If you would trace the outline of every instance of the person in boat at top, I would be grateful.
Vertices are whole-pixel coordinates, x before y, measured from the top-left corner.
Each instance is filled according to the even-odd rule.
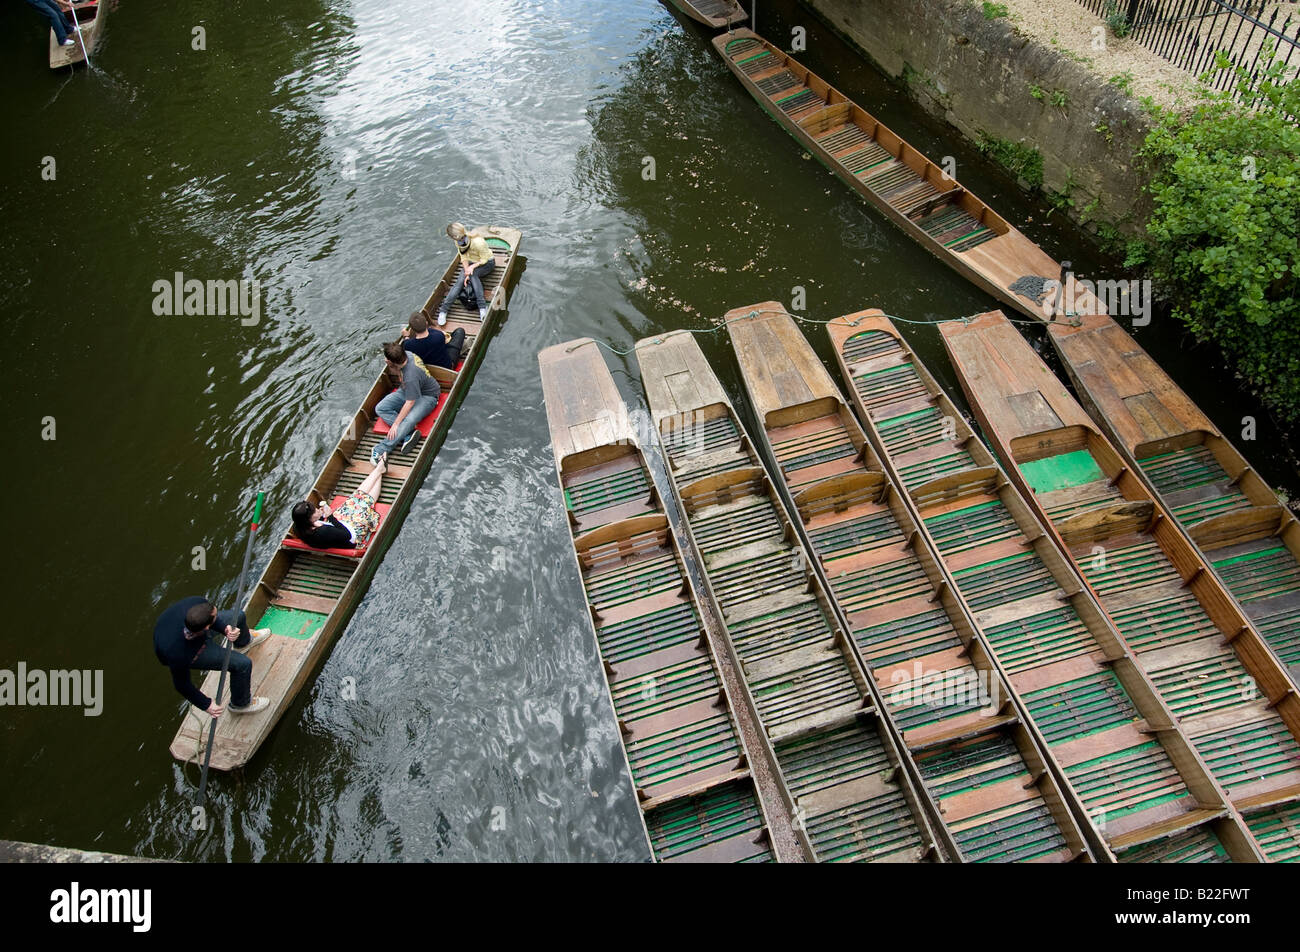
[[[153,635],[155,653],[160,663],[169,668],[175,689],[194,706],[215,718],[227,710],[234,714],[254,713],[269,706],[268,698],[251,696],[251,677],[254,663],[246,654],[251,648],[268,640],[272,636],[271,628],[249,631],[245,612],[232,610],[220,611],[204,596],[193,596],[181,600],[168,607],[157,620]],[[229,660],[230,703],[224,706],[202,693],[193,683],[190,676],[192,670],[221,670],[227,649],[224,642],[227,638],[235,643]]]
[[[76,41],[72,37],[76,29],[72,3],[67,0],[27,0],[25,1],[46,19],[55,33],[58,44],[63,47],[70,47],[76,45]]]
[[[375,468],[337,510],[332,510],[324,501],[314,507],[307,501],[298,502],[292,509],[293,526],[298,538],[315,548],[360,548],[367,543],[379,524],[379,516],[376,506],[382,490],[382,476],[386,470],[387,456],[381,456]]]
[[[442,331],[435,329],[430,330],[427,319],[422,312],[414,312],[409,319],[409,326],[402,331],[402,346],[408,352],[417,355],[426,366],[435,365],[454,370],[464,348],[465,332],[463,328],[456,328],[448,339]]]
[[[481,280],[494,270],[495,259],[484,238],[480,236],[469,236],[463,224],[454,222],[447,226],[446,233],[456,243],[461,267],[456,280],[444,298],[437,315],[437,325],[442,326],[446,323],[448,308],[465,289],[474,300],[469,304],[478,308],[480,319],[486,319],[488,306]]]
[[[389,342],[382,346],[389,370],[399,375],[401,382],[397,390],[381,399],[376,406],[376,414],[389,425],[390,430],[386,438],[379,442],[372,452],[371,462],[378,464],[381,457],[396,449],[404,453],[418,445],[420,434],[416,427],[437,405],[440,394],[440,387],[437,380],[420,368],[400,343]]]

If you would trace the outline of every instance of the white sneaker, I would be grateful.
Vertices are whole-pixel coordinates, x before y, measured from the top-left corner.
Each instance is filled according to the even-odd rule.
[[[479,312],[480,320],[485,320],[487,316],[489,311],[489,307],[480,307]]]
[[[70,38],[67,38],[59,45],[63,47],[69,47],[77,45],[74,40]]]
[[[227,710],[233,714],[245,714],[259,712],[265,709],[269,706],[269,698],[259,696],[252,698],[250,704],[244,707],[239,707],[232,704],[227,706]]]
[[[252,636],[249,643],[242,647],[236,647],[235,650],[241,653],[247,654],[252,648],[269,640],[272,636],[272,630],[268,628],[266,629],[255,630],[251,632]]]
[[[443,311],[439,311],[437,318],[437,325],[441,327],[441,326],[445,326],[447,319],[447,314]]]

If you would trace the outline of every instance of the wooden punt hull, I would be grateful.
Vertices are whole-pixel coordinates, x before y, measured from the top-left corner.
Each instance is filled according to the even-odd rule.
[[[935,805],[917,792],[915,766],[901,757],[896,728],[877,713],[884,709],[847,638],[768,477],[744,433],[732,407],[691,333],[682,331],[640,341],[636,347],[646,394],[668,461],[668,474],[704,584],[704,592],[726,628],[725,646],[742,681],[745,698],[779,776],[805,850],[817,861],[913,862],[942,860],[959,852],[948,829],[934,827]]]
[[[1033,318],[1044,319],[1052,306],[1016,292],[1012,285],[1024,277],[1059,280],[1061,265],[940,168],[839,91],[747,28],[714,37],[714,48],[747,90],[774,119],[837,176],[927,250],[995,298]],[[1085,289],[1072,287],[1067,307],[1080,312],[1093,303]]]
[[[1240,812],[1300,802],[1300,702],[1290,678],[1222,584],[1158,501],[1001,311],[991,312],[964,324],[945,323],[940,329],[961,383],[1008,474],[1033,505],[1042,525],[1054,529],[1070,556],[1204,761]]]
[[[1086,408],[1114,444],[1200,550],[1294,680],[1300,679],[1300,523],[1234,446],[1172,380],[1115,321],[1104,315],[1084,317],[1076,324],[1049,324],[1049,336]]]
[[[745,22],[748,18],[748,14],[737,0],[670,0],[671,5],[693,20],[714,29],[727,28]]]
[[[830,592],[863,665],[873,677],[888,714],[900,728],[903,745],[917,765],[919,778],[955,841],[959,860],[979,862],[1091,862],[1094,856],[1075,817],[1087,815],[1071,791],[1060,787],[1047,749],[1029,729],[965,606],[956,596],[933,547],[919,528],[890,474],[885,473],[839,391],[788,314],[779,304],[769,302],[727,312],[726,319],[769,460],[791,493],[785,508],[798,520],[819,577]],[[1100,843],[1101,832],[1091,828],[1087,834]]]
[[[486,340],[505,308],[510,278],[515,269],[520,232],[512,228],[494,227],[472,231],[485,236],[497,259],[497,267],[484,284],[491,303],[484,321],[458,301],[450,309],[446,333],[465,327],[467,349],[457,372],[437,370],[443,393],[437,407],[420,426],[423,437],[415,454],[394,453],[381,490],[380,505],[390,507],[365,550],[356,556],[293,547],[302,545],[288,532],[248,597],[244,607],[250,627],[270,627],[276,636],[249,652],[254,665],[252,694],[269,697],[270,707],[258,713],[220,717],[210,761],[213,769],[230,770],[248,763],[311,676],[346,623],[403,520],[482,357]],[[381,372],[305,498],[313,503],[352,493],[371,470],[370,452],[381,437],[375,426],[375,406],[394,388],[386,369]],[[201,764],[210,719],[189,705],[170,747],[173,757]],[[428,315],[435,314],[454,278],[458,260],[454,258],[422,309]],[[201,690],[215,697],[219,672],[208,673]]]
[[[775,860],[768,821],[724,680],[720,676],[697,597],[622,400],[594,341],[584,338],[544,349],[538,358],[553,449],[575,555],[590,612],[593,636],[618,724],[628,771],[635,787],[648,847],[657,861],[704,862],[759,862]]]
[[[833,320],[827,329],[856,412],[881,460],[907,492],[909,505],[935,546],[958,593],[966,604],[1018,702],[1062,770],[1062,783],[1082,802],[1092,822],[1104,832],[1106,848],[1121,862],[1258,861],[1262,858],[1244,825],[1088,588],[1058,546],[941,389],[879,310]]]
[[[97,44],[102,34],[107,14],[107,3],[96,0],[82,3],[74,1],[74,12],[81,32],[82,40],[78,42],[75,33],[70,35],[75,44],[70,47],[60,47],[53,29],[49,29],[49,64],[52,69],[75,65],[85,61],[82,46],[83,41],[87,51],[93,56]]]

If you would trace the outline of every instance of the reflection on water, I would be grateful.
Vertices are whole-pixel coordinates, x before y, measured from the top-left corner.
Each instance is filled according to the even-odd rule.
[[[208,50],[190,49],[191,14],[124,4],[113,17],[93,73],[49,75],[30,45],[41,40],[25,9],[0,11],[10,137],[24,147],[0,155],[3,261],[0,370],[7,387],[7,435],[27,476],[24,507],[43,518],[7,579],[11,622],[0,635],[0,666],[104,668],[105,714],[6,708],[0,723],[1,837],[183,859],[358,860],[645,860],[646,852],[565,529],[535,365],[539,348],[582,335],[626,351],[637,338],[681,326],[707,331],[727,308],[806,290],[809,315],[822,319],[873,304],[924,321],[987,309],[993,303],[905,239],[807,157],[744,93],[709,49],[705,35],[652,0],[483,0],[469,19],[451,0],[289,0],[271,6],[236,0],[204,11]],[[273,502],[254,557],[260,567],[378,367],[378,346],[426,296],[450,249],[441,228],[451,218],[520,227],[526,270],[430,475],[346,631],[251,767],[210,784],[210,833],[191,831],[189,803],[196,777],[166,756],[180,704],[147,645],[157,606],[193,592],[233,598],[249,499],[264,488]],[[977,190],[1012,218],[1035,214],[1000,177],[868,72],[839,83],[925,150],[958,155]],[[179,272],[205,280],[256,276],[263,286],[262,322],[153,315],[151,283]],[[842,73],[854,61],[811,23],[809,65]],[[707,333],[700,342],[734,396],[741,392],[726,339]],[[946,384],[954,383],[934,330],[907,332]],[[608,353],[616,379],[634,406],[641,400],[634,359]],[[801,7],[778,0],[764,5],[767,28],[786,29]],[[36,440],[44,416],[57,418],[58,440]],[[58,159],[56,182],[38,178],[43,155]],[[1055,251],[1055,228],[1031,229]],[[206,549],[207,570],[193,569],[195,547]],[[817,349],[829,358],[822,332],[808,328]]]

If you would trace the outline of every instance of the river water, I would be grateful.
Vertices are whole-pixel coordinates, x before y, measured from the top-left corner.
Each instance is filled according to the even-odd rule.
[[[40,21],[21,3],[0,10],[0,69],[5,77],[0,362],[15,490],[0,667],[102,669],[103,712],[31,707],[0,709],[0,838],[190,860],[638,860],[647,858],[570,551],[534,357],[542,346],[585,335],[626,351],[637,338],[681,326],[706,330],[729,307],[806,292],[808,315],[819,320],[872,305],[918,322],[970,314],[996,306],[857,200],[762,113],[711,52],[705,33],[655,0],[351,0],[230,1],[216,6],[120,4],[90,71],[50,73]],[[455,219],[520,227],[524,265],[501,326],[411,512],[346,630],[251,766],[236,776],[213,775],[207,832],[191,831],[189,805],[197,775],[167,755],[181,705],[150,647],[152,621],[161,606],[192,593],[234,599],[249,499],[264,488],[272,506],[253,558],[258,571],[379,366],[377,346],[426,295],[446,264],[445,222]],[[759,31],[784,42],[795,24],[808,30],[806,61],[931,156],[954,156],[962,182],[1086,275],[1105,267],[1059,218],[1028,199],[953,132],[924,117],[793,0],[762,0]],[[1260,433],[1244,451],[1272,483],[1300,489],[1284,439],[1207,350],[1194,349],[1160,316],[1139,338],[1230,435],[1253,413]],[[257,278],[261,287],[260,319],[155,315],[153,283],[178,273],[203,280]],[[906,328],[944,384],[956,388],[934,328]],[[700,339],[736,401],[740,382],[724,335]],[[607,353],[617,383],[634,405],[642,398],[633,358]],[[819,353],[831,357],[820,331],[808,328]]]

